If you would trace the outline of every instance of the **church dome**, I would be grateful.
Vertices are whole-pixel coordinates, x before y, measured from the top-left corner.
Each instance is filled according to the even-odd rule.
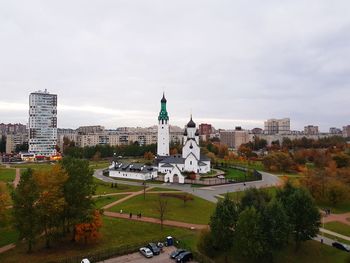
[[[187,125],[188,128],[195,128],[196,126],[195,122],[192,120],[192,116],[191,114],[191,118]]]
[[[188,135],[187,130],[186,128],[183,135],[186,136]]]

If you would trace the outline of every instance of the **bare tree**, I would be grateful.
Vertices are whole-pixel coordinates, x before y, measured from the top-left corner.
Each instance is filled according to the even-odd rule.
[[[161,229],[163,229],[163,223],[165,216],[165,215],[167,211],[167,206],[168,202],[165,198],[160,195],[159,196],[158,201],[158,205],[157,209],[159,213],[159,217],[161,222]]]

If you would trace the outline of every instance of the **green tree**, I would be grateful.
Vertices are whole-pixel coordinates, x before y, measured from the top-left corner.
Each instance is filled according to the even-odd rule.
[[[264,249],[267,257],[273,262],[273,252],[277,250],[281,249],[286,246],[289,238],[290,231],[290,227],[287,214],[281,202],[275,199],[272,199],[265,208],[262,212],[262,225],[264,241],[265,248]]]
[[[89,162],[85,160],[68,157],[62,158],[61,164],[68,176],[68,178],[64,186],[64,196],[66,204],[65,209],[64,207],[63,223],[67,232],[76,224],[83,223],[90,220],[91,212],[93,208],[93,203],[92,196],[95,192],[95,185],[93,181],[93,171],[89,167]]]
[[[249,207],[253,207],[259,211],[262,211],[270,200],[271,200],[271,198],[267,192],[265,190],[261,189],[253,188],[248,188],[244,193],[243,197],[242,197],[240,206],[241,210],[242,211]]]
[[[310,240],[316,236],[319,231],[320,223],[320,214],[317,207],[314,202],[310,194],[305,189],[301,188],[297,188],[288,183],[284,188],[277,193],[277,197],[281,202],[288,216],[296,247],[297,250],[300,246],[300,242]]]
[[[349,187],[346,185],[335,179],[328,181],[328,183],[326,189],[326,196],[328,201],[334,206],[335,206],[339,203],[340,203],[346,199],[347,199],[349,191]]]
[[[30,169],[28,169],[22,173],[19,183],[17,187],[12,194],[13,204],[14,223],[14,227],[19,231],[19,240],[25,239],[28,246],[28,253],[30,253],[38,235],[39,235],[42,229],[38,219],[40,214],[37,205],[37,201],[39,197],[39,189],[37,184],[33,177],[33,171]]]
[[[219,201],[213,214],[210,220],[210,224],[212,239],[214,241],[213,245],[215,248],[224,252],[226,261],[227,261],[227,252],[233,247],[234,239],[234,230],[235,230],[238,218],[238,208],[237,204],[226,195],[223,201]]]
[[[235,247],[238,252],[245,257],[252,259],[256,259],[260,258],[267,253],[263,230],[262,225],[262,219],[260,213],[253,207],[247,207],[244,211],[240,213],[235,231]]]

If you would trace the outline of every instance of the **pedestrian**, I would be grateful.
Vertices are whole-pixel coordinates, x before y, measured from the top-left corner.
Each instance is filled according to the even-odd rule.
[[[120,214],[124,213],[123,212],[122,208],[121,210],[120,208]]]
[[[130,213],[129,216],[130,220],[132,217],[132,213]]]
[[[139,215],[139,218],[141,218],[141,212]]]

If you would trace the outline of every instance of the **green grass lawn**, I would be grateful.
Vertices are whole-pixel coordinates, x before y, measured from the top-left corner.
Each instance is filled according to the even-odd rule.
[[[340,250],[320,243],[316,241],[308,241],[303,243],[298,251],[296,251],[293,242],[286,248],[274,253],[274,263],[308,263],[312,262],[323,263],[345,263],[348,258],[349,260],[349,253]],[[240,258],[232,252],[229,256],[229,263],[248,263],[253,262],[248,260]],[[225,261],[224,256],[220,256],[213,259],[217,263],[224,263]]]
[[[334,221],[336,222],[332,222],[326,223],[324,224],[324,228],[337,233],[350,237],[350,225],[347,225],[343,223]]]
[[[17,242],[18,238],[18,232],[11,227],[8,227],[4,228],[0,228],[0,247],[13,243]]]
[[[139,191],[143,189],[143,187],[139,186],[128,185],[124,184],[117,184],[117,187],[112,188],[111,185],[111,183],[107,183],[100,180],[96,178],[94,178],[94,183],[97,185],[95,194],[97,195],[104,194],[113,193],[130,192],[134,192]]]
[[[95,207],[97,208],[101,208],[108,204],[109,204],[123,198],[123,197],[127,196],[127,194],[123,195],[107,196],[103,196],[94,198],[95,203]]]
[[[236,192],[230,192],[226,194],[231,198],[236,201],[240,201],[243,196],[245,192],[246,191],[240,191]],[[268,193],[271,197],[274,197],[276,194],[277,188],[275,187],[266,187],[268,188],[263,188],[264,191]],[[225,196],[225,194],[221,195],[224,196]]]
[[[172,197],[167,197],[168,202],[167,207],[167,211],[165,214],[165,219],[174,220],[184,222],[200,224],[208,224],[210,218],[215,208],[215,204],[194,196],[194,201],[187,201],[186,205],[185,207],[182,200]],[[110,211],[119,212],[121,208],[126,213],[139,213],[141,212],[143,216],[158,218],[160,213],[157,211],[158,203],[158,194],[147,194],[145,201],[143,195],[136,196],[128,200],[109,209]]]
[[[321,208],[321,209],[325,208],[329,208],[331,209],[331,213],[340,214],[350,212],[350,201],[345,201],[345,202],[337,204],[338,205],[334,206],[328,202],[316,202],[317,206]]]
[[[287,248],[282,250],[278,253],[276,253],[276,258],[275,262],[292,263],[296,262],[301,263],[317,262],[328,263],[344,263],[349,257],[349,253],[340,250],[327,245],[323,245],[316,241],[306,241],[302,246],[299,251],[295,252],[294,244],[292,244]]]
[[[198,233],[190,230],[164,226],[163,231],[160,230],[160,225],[112,218],[104,217],[103,220],[103,226],[101,230],[102,236],[97,243],[88,245],[76,244],[69,241],[54,244],[53,248],[48,250],[44,248],[43,240],[40,240],[35,247],[35,251],[31,254],[26,254],[26,248],[24,244],[20,244],[14,249],[0,255],[0,262],[7,262],[11,263],[24,262],[38,263],[45,262],[53,262],[70,257],[86,257],[87,254],[93,254],[108,249],[115,249],[121,246],[132,245],[136,248],[149,242],[156,241],[164,241],[168,235],[185,239],[190,245],[195,244],[198,237]]]
[[[249,164],[248,161],[244,161],[234,160],[226,161],[222,159],[223,160],[218,160],[218,162],[219,164],[224,163],[224,164],[227,163],[227,165],[234,165],[244,167],[248,167],[252,169],[263,171],[265,170],[264,166],[261,161],[249,161]]]
[[[246,172],[237,169],[231,168],[222,168],[226,175],[225,176],[226,179],[233,179],[239,181],[244,180],[244,179],[246,176]]]
[[[89,166],[94,169],[101,169],[108,168],[111,164],[111,162],[109,161],[89,161]]]
[[[7,182],[11,182],[15,179],[16,171],[15,169],[4,168],[0,168],[0,181]]]
[[[181,192],[180,190],[167,188],[156,187],[149,190],[149,191],[153,192],[166,191],[176,191]]]
[[[23,164],[19,164],[11,165],[12,168],[16,168],[25,169],[30,168],[34,170],[47,171],[51,170],[53,164],[49,163],[27,163]]]
[[[18,239],[18,234],[16,230],[15,231],[12,225],[13,220],[12,217],[12,209],[7,209],[5,214],[5,218],[7,219],[1,221],[0,224],[0,247],[3,246],[7,245],[11,243],[15,243]]]

